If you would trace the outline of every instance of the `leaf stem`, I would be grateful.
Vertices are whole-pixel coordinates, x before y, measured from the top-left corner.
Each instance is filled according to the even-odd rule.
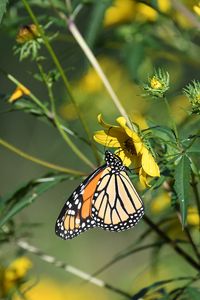
[[[109,289],[109,290],[118,294],[128,299],[132,299],[132,296],[126,292],[109,284],[105,282],[104,281],[92,276],[84,271],[77,268],[68,264],[65,262],[57,260],[56,258],[47,254],[43,252],[39,249],[32,245],[22,240],[17,240],[17,245],[22,249],[36,255],[42,260],[53,265],[54,266],[62,269],[66,272],[73,275],[85,280],[89,281],[90,283],[95,285],[101,288]]]
[[[0,145],[4,147],[18,155],[32,162],[43,166],[50,169],[61,172],[74,175],[78,175],[82,176],[86,175],[83,172],[76,170],[59,166],[60,165],[53,164],[30,155],[16,147],[2,139],[0,139]]]
[[[69,82],[61,65],[50,43],[49,42],[48,37],[46,36],[44,31],[40,25],[27,0],[22,0],[23,3],[25,7],[31,18],[37,27],[38,30],[50,55],[52,59],[60,74],[69,97],[70,100],[73,104],[75,108],[80,121],[81,122],[84,129],[88,138],[92,145],[93,142],[87,125],[77,104],[73,96],[71,88]],[[92,147],[96,160],[98,156],[98,154],[96,148]],[[90,163],[89,165],[93,168],[95,167]]]
[[[193,249],[194,253],[196,256],[200,264],[200,254],[197,247],[196,246],[194,241],[193,240],[192,236],[188,227],[186,225],[184,229],[186,235],[187,235],[189,241],[191,246]]]
[[[177,143],[178,141],[178,132],[176,124],[173,117],[172,118],[171,110],[169,104],[169,103],[166,97],[164,97],[164,101],[168,112],[168,114],[170,121],[172,127],[176,138]]]
[[[199,264],[189,255],[180,247],[177,245],[175,241],[171,240],[171,238],[167,235],[166,235],[164,231],[163,231],[154,223],[146,216],[144,216],[143,219],[151,228],[154,231],[164,240],[181,256],[192,266],[199,271],[200,267],[200,264]]]
[[[31,91],[29,96],[33,101],[35,103],[41,108],[47,117],[49,119],[55,124],[59,132],[64,140],[67,144],[78,157],[89,166],[93,169],[95,169],[95,165],[82,153],[72,141],[63,128],[62,124],[60,124],[60,123],[54,111],[54,115],[53,116],[46,106],[42,104],[42,103]],[[8,74],[8,78],[17,85],[18,85],[22,84],[15,78],[12,75]],[[51,96],[51,105],[53,105],[53,109],[55,110],[54,102],[52,98]]]
[[[191,177],[192,181],[191,183],[195,199],[195,200],[197,207],[199,215],[199,231],[200,229],[200,197],[197,185],[198,185],[198,182],[196,180],[195,175],[192,170],[191,174],[192,172]]]

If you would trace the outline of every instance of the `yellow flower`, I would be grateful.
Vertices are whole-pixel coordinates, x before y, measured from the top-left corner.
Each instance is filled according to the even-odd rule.
[[[112,6],[107,9],[105,14],[104,21],[104,25],[105,27],[114,25],[120,23],[125,22],[129,22],[133,20],[135,16],[135,4],[133,0],[116,0]]]
[[[141,139],[137,133],[126,125],[126,120],[123,116],[116,119],[119,126],[115,126],[108,124],[104,122],[101,115],[98,116],[98,121],[104,129],[95,133],[94,138],[95,141],[107,147],[117,148],[120,149],[115,152],[121,159],[124,165],[129,166],[133,162],[134,167],[138,170],[140,181],[144,186],[149,186],[147,180],[147,176],[154,177],[160,176],[159,168],[154,159],[152,155],[146,147]]]
[[[59,108],[59,112],[62,118],[69,121],[75,120],[79,117],[78,116],[77,112],[73,104],[71,103],[62,103]]]
[[[69,300],[69,299],[73,300],[92,299],[94,298],[94,293],[98,290],[94,288],[96,287],[86,285],[81,287],[82,288],[77,288],[77,285],[68,282],[68,284],[62,284],[53,280],[54,279],[48,278],[41,278],[37,284],[34,284],[32,288],[27,288],[26,290],[24,299],[31,300]],[[100,289],[95,297],[95,300],[105,299],[105,300],[109,299],[105,296],[105,292]],[[19,295],[15,294],[12,300],[19,300],[23,299]]]
[[[26,275],[28,271],[32,266],[32,264],[30,260],[26,257],[20,257],[15,260],[5,269],[3,277],[3,285],[4,293],[6,293],[11,289],[17,284],[19,283],[21,279],[23,279]]]
[[[157,19],[158,15],[158,14],[155,9],[154,9],[151,7],[147,5],[142,3],[138,3],[137,6],[137,19],[140,21],[147,21],[145,20],[152,22],[153,22]]]
[[[22,44],[28,41],[36,38],[40,36],[40,35],[37,28],[35,24],[29,24],[31,25],[26,25],[20,28],[20,29],[18,33],[16,39],[17,43]]]
[[[14,102],[20,98],[24,95],[25,95],[29,96],[31,92],[26,87],[22,85],[19,85],[15,90],[11,96],[10,97],[8,101],[9,103],[13,103]]]
[[[199,226],[200,224],[200,216],[196,207],[190,207],[188,208],[187,221],[188,225],[195,226]]]
[[[83,78],[81,80],[80,84],[80,88],[84,89],[84,91],[88,92],[93,93],[101,91],[101,90],[103,86],[102,82],[99,76],[96,71],[92,68],[90,68]]]
[[[158,6],[160,11],[164,13],[168,12],[170,10],[171,6],[170,0],[157,0]]]
[[[164,192],[160,194],[154,199],[153,200],[150,207],[152,212],[152,213],[157,214],[159,214],[166,210],[166,209],[170,207],[170,197],[168,192]]]
[[[198,4],[193,6],[193,9],[195,13],[199,16],[200,16],[200,1]]]

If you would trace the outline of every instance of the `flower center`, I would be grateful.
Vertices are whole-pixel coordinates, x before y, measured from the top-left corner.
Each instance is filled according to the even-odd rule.
[[[129,138],[124,142],[124,146],[127,151],[131,154],[133,155],[137,153],[136,152],[135,149],[134,144],[131,138]]]

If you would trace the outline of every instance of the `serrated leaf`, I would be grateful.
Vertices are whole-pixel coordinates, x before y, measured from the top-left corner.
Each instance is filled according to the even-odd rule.
[[[54,174],[50,176],[50,175],[34,180],[30,181],[27,183],[22,185],[22,186],[9,196],[2,197],[1,202],[1,204],[5,207],[2,210],[0,218],[0,227],[2,226],[15,215],[19,212],[24,208],[29,205],[45,192],[52,188],[62,181],[68,179],[69,179],[73,176],[69,175],[58,175]]]
[[[190,182],[190,173],[191,169],[190,166],[190,162],[187,156],[183,155],[179,161],[175,169],[175,191],[176,191],[180,207],[182,226],[184,227],[186,222],[187,210],[189,196]]]
[[[0,23],[1,23],[3,16],[4,15],[6,11],[6,7],[8,3],[8,0],[1,0],[0,3]]]

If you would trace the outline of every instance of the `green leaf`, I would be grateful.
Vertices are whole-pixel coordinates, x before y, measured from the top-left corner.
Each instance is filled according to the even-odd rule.
[[[200,298],[200,289],[193,287],[188,287],[186,291],[187,296],[188,298],[186,299],[195,300],[199,300]]]
[[[23,185],[13,193],[11,195],[7,196],[1,198],[1,204],[3,207],[0,217],[0,227],[2,226],[15,215],[19,212],[24,208],[29,205],[44,193],[55,186],[62,181],[68,179],[72,179],[72,175],[61,175],[51,174],[53,175],[48,174],[50,175],[34,180],[30,181],[27,183]]]
[[[175,190],[177,194],[178,199],[180,206],[181,216],[182,224],[183,228],[185,225],[187,213],[187,209],[189,196],[190,182],[190,170],[191,172],[190,166],[190,162],[187,156],[185,155],[183,155],[179,161],[175,169]]]
[[[28,113],[39,116],[43,116],[44,114],[44,113],[35,103],[31,102],[25,98],[22,98],[17,101],[13,103],[12,109],[15,110],[21,110]]]
[[[179,281],[191,279],[191,277],[178,277],[176,278],[175,278],[164,280],[159,281],[155,282],[152,284],[140,290],[137,294],[133,295],[132,300],[137,300],[145,296],[148,292],[156,289],[171,283],[177,281]]]
[[[8,2],[8,0],[1,0],[0,3],[0,23],[1,23],[3,16],[4,15],[6,11],[6,7]]]
[[[112,0],[108,0],[104,1],[99,1],[93,5],[93,9],[92,12],[88,26],[88,28],[85,39],[90,47],[90,48],[94,48],[93,47],[103,25],[102,25],[105,12],[108,7],[112,4]]]

